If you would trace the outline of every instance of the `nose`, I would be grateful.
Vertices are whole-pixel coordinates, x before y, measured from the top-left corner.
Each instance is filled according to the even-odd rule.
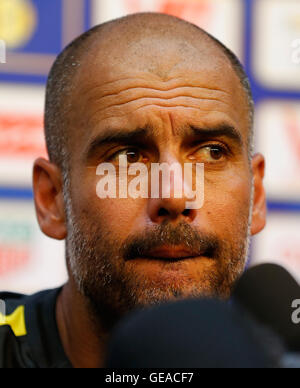
[[[196,209],[193,209],[188,206],[189,200],[186,196],[186,192],[189,192],[189,186],[182,173],[183,171],[175,173],[172,169],[169,176],[168,174],[168,179],[163,179],[163,174],[161,171],[154,180],[152,174],[151,187],[152,189],[158,182],[158,186],[155,191],[151,189],[151,193],[155,192],[157,195],[151,195],[148,201],[148,216],[153,223],[160,224],[165,221],[179,221],[192,222],[195,218],[197,213]],[[163,163],[170,167],[171,163]]]
[[[196,215],[196,209],[186,209],[186,202],[184,198],[180,199],[176,198],[160,198],[158,199],[150,199],[148,203],[148,214],[150,219],[153,223],[160,224],[166,220],[173,221],[178,221],[182,220],[187,222],[191,222],[195,219]]]

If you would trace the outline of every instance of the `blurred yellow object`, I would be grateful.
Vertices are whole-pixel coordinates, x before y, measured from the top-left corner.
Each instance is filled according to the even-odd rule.
[[[0,0],[0,39],[5,40],[7,48],[17,48],[25,44],[31,37],[36,27],[37,23],[37,14],[34,6],[30,0]]]
[[[24,336],[27,334],[25,321],[25,311],[24,306],[19,306],[11,315],[5,316],[3,316],[0,312],[0,326],[4,326],[6,325],[10,326],[15,335],[15,336],[19,337]]]

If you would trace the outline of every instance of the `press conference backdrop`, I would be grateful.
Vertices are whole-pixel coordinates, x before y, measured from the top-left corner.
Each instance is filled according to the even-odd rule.
[[[67,278],[64,260],[64,243],[46,238],[39,230],[34,211],[31,185],[32,163],[37,156],[46,156],[43,134],[43,112],[45,85],[47,74],[57,54],[77,35],[94,25],[127,14],[143,11],[157,11],[175,15],[195,23],[209,31],[234,51],[244,64],[251,79],[256,105],[256,149],[266,155],[267,165],[265,182],[268,196],[268,223],[265,231],[253,240],[251,252],[252,262],[273,261],[284,265],[300,282],[300,0],[0,0],[0,38],[7,46],[6,63],[0,63],[0,289],[31,293],[42,289],[60,286]]]

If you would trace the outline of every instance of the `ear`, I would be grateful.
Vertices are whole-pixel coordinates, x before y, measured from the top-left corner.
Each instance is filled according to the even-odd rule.
[[[266,215],[267,211],[266,200],[266,195],[263,183],[263,180],[265,172],[265,161],[264,157],[260,154],[256,154],[252,160],[252,167],[254,182],[254,198],[252,215],[251,234],[253,235],[257,234],[263,230],[266,224]]]
[[[61,174],[60,170],[57,166],[42,158],[38,158],[34,163],[33,178],[34,201],[38,220],[40,227],[44,234],[52,238],[59,240],[63,240],[66,236],[66,228],[64,207],[63,194],[63,187]]]

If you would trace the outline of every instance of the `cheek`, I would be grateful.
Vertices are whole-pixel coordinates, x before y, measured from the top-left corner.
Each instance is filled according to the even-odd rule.
[[[99,214],[99,221],[104,228],[105,226],[112,236],[117,236],[122,239],[124,239],[135,231],[141,228],[143,224],[142,219],[143,209],[145,209],[144,202],[146,200],[136,199],[100,199],[96,197],[94,207],[94,211]]]
[[[250,208],[251,188],[251,182],[249,175],[227,174],[218,180],[207,180],[205,187],[205,204],[203,210],[207,212],[209,225],[216,233],[220,233],[220,237],[226,238],[226,236],[236,236],[244,232],[248,225],[249,212]]]
[[[142,223],[143,212],[146,208],[144,199],[126,199],[112,198],[100,199],[97,195],[96,188],[99,178],[95,175],[93,176],[77,178],[77,185],[75,179],[72,189],[73,206],[76,212],[87,227],[102,231],[112,238],[124,239],[135,230],[141,227]],[[79,181],[86,182],[83,184],[79,184]]]

